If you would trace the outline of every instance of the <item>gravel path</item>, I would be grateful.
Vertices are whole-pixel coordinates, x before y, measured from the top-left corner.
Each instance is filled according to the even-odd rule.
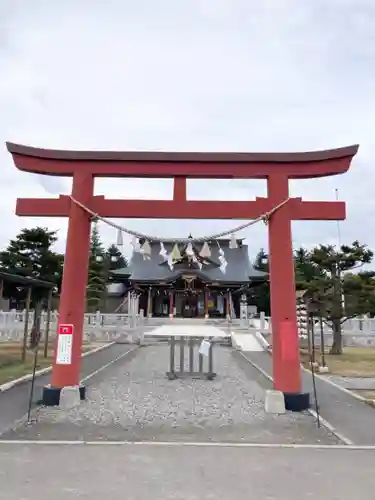
[[[314,443],[337,444],[337,439],[323,428],[318,429],[312,417],[308,414],[267,415],[264,411],[264,391],[249,371],[239,368],[230,348],[216,347],[214,354],[215,366],[218,376],[214,381],[184,379],[169,381],[165,374],[168,367],[168,347],[164,345],[153,345],[139,350],[137,355],[128,362],[122,361],[105,371],[105,378],[91,386],[88,400],[80,406],[68,411],[55,408],[42,408],[38,415],[38,422],[30,427],[22,427],[2,437],[6,439],[80,440],[183,441],[209,441],[275,443]]]

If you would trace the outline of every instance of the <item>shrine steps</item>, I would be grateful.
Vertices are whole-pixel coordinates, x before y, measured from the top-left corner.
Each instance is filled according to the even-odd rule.
[[[238,329],[231,332],[232,343],[233,347],[239,350],[247,352],[258,352],[265,351],[268,347],[268,343],[264,337],[258,332],[247,329]]]

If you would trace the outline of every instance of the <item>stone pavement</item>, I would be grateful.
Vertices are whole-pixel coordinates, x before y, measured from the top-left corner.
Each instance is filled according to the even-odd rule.
[[[336,444],[339,440],[324,428],[318,429],[314,420],[310,414],[267,415],[264,411],[264,390],[256,379],[259,373],[246,362],[240,366],[231,348],[214,346],[215,368],[219,376],[213,381],[184,379],[171,381],[167,379],[169,352],[167,345],[159,344],[138,349],[132,359],[125,358],[102,372],[91,385],[86,402],[68,411],[57,408],[43,408],[39,410],[36,423],[31,426],[23,426],[1,436],[5,439],[27,440],[144,441],[266,443],[313,443]]]
[[[202,446],[173,446],[138,444],[122,445],[54,445],[4,444],[0,443],[0,500],[38,500],[42,499],[65,500],[69,499],[110,500],[232,500],[310,500],[315,498],[327,500],[373,500],[375,488],[375,452],[349,449],[311,449],[253,448]]]
[[[317,397],[321,415],[326,420],[334,427],[337,432],[345,437],[356,445],[375,445],[375,409],[333,386],[320,378],[316,377],[316,383]],[[264,352],[262,353],[256,352],[254,353],[244,353],[245,357],[259,366],[263,370],[270,375],[272,375],[272,359],[269,353]],[[312,376],[310,372],[302,371],[303,390],[309,392],[312,396],[312,403],[314,408],[315,403],[313,392]],[[269,387],[269,382],[263,377],[258,375],[258,380],[265,387]]]
[[[5,392],[0,392],[0,435],[4,432],[17,421],[23,418],[27,414],[30,395],[31,382],[26,382],[11,389]],[[114,344],[106,349],[82,358],[81,374],[82,378],[86,377],[103,366],[130,350],[133,346],[125,344]],[[42,391],[43,387],[49,383],[50,379],[50,373],[36,378],[35,385],[33,403],[34,408],[36,402],[41,399]]]

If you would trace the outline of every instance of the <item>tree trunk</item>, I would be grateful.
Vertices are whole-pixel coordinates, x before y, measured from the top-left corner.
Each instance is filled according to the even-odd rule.
[[[34,312],[34,316],[33,325],[30,333],[30,337],[29,348],[31,349],[35,349],[39,343],[41,335],[40,326],[41,328],[42,300],[41,302],[40,300],[36,302]]]
[[[342,346],[342,327],[340,318],[336,318],[332,320],[333,341],[332,346],[330,350],[330,354],[333,355],[341,355],[343,351]]]

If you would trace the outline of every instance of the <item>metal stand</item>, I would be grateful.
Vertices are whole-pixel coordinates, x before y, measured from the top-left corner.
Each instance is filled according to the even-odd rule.
[[[208,356],[208,370],[204,372],[204,356],[197,351],[199,351],[199,347],[203,339],[202,337],[188,337],[184,336],[178,337],[172,336],[169,343],[170,347],[170,369],[167,373],[168,380],[174,380],[178,378],[184,378],[191,377],[195,379],[200,379],[213,380],[216,376],[213,370],[213,348],[212,337],[209,337],[210,345]],[[179,347],[179,368],[176,370],[175,361],[175,354],[176,347]],[[185,345],[188,349],[188,369],[185,371]],[[198,371],[195,370],[195,359],[198,355]]]

